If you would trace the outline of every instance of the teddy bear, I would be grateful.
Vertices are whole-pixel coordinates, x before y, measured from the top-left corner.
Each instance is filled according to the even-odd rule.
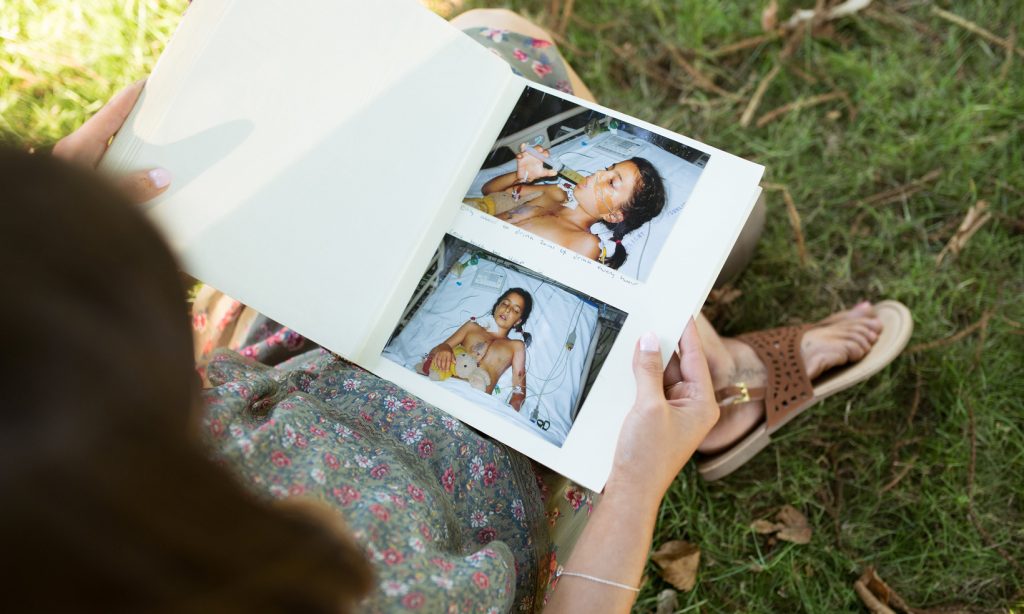
[[[464,352],[460,355],[457,355],[455,361],[455,377],[465,380],[475,389],[486,392],[490,384],[490,377],[487,371],[479,366],[473,356]]]
[[[443,371],[438,368],[433,362],[433,355],[428,355],[425,359],[414,366],[415,371],[421,374],[426,375],[433,381],[443,381],[456,374],[456,366],[454,361],[450,364],[449,368]],[[460,353],[465,354],[464,350],[461,346],[457,346],[453,351],[457,357]]]

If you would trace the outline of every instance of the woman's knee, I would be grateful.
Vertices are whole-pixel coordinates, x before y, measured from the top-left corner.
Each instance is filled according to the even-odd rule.
[[[551,35],[540,26],[511,10],[502,8],[490,8],[486,9],[472,9],[458,15],[450,20],[451,24],[460,29],[464,29],[476,27],[485,27],[508,30],[522,34],[551,41]]]

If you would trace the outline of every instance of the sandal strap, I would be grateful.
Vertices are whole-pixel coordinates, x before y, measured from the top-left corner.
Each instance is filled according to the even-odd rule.
[[[724,387],[715,391],[716,401],[720,406],[728,406],[751,402],[764,400],[767,388],[763,387],[748,387],[744,382],[738,382],[736,385]]]
[[[777,328],[742,335],[736,338],[752,347],[766,367],[768,384],[764,396],[767,428],[769,433],[786,421],[785,419],[791,412],[801,409],[814,395],[812,383],[806,374],[806,368],[800,348],[803,334],[814,325],[801,325]]]

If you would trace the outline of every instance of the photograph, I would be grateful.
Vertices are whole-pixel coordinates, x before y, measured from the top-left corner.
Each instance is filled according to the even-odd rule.
[[[673,226],[710,158],[709,154],[659,134],[532,87],[526,87],[463,202],[544,239],[575,252],[641,282],[645,280]]]
[[[382,355],[387,359],[428,379],[479,406],[482,411],[492,411],[549,442],[561,447],[628,314],[480,248],[448,235],[441,243]]]

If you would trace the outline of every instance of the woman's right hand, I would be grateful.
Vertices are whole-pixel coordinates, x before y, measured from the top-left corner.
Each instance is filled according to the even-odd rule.
[[[678,367],[674,357],[667,374],[663,367],[656,337],[649,333],[642,337],[635,351],[633,365],[637,386],[637,396],[633,407],[627,416],[620,432],[611,474],[605,490],[606,496],[613,492],[656,507],[676,476],[717,421],[719,412],[707,363],[695,325],[692,318],[680,339],[678,351]]]
[[[443,373],[451,368],[454,361],[454,354],[452,349],[447,343],[442,343],[434,348],[431,352],[431,364],[433,369]]]
[[[557,175],[557,172],[550,168],[546,168],[541,160],[527,152],[527,145],[524,143],[520,145],[520,153],[516,155],[517,165],[516,175],[518,182],[525,183],[546,177],[552,177]],[[549,151],[538,145],[532,149],[545,158],[550,156]]]

